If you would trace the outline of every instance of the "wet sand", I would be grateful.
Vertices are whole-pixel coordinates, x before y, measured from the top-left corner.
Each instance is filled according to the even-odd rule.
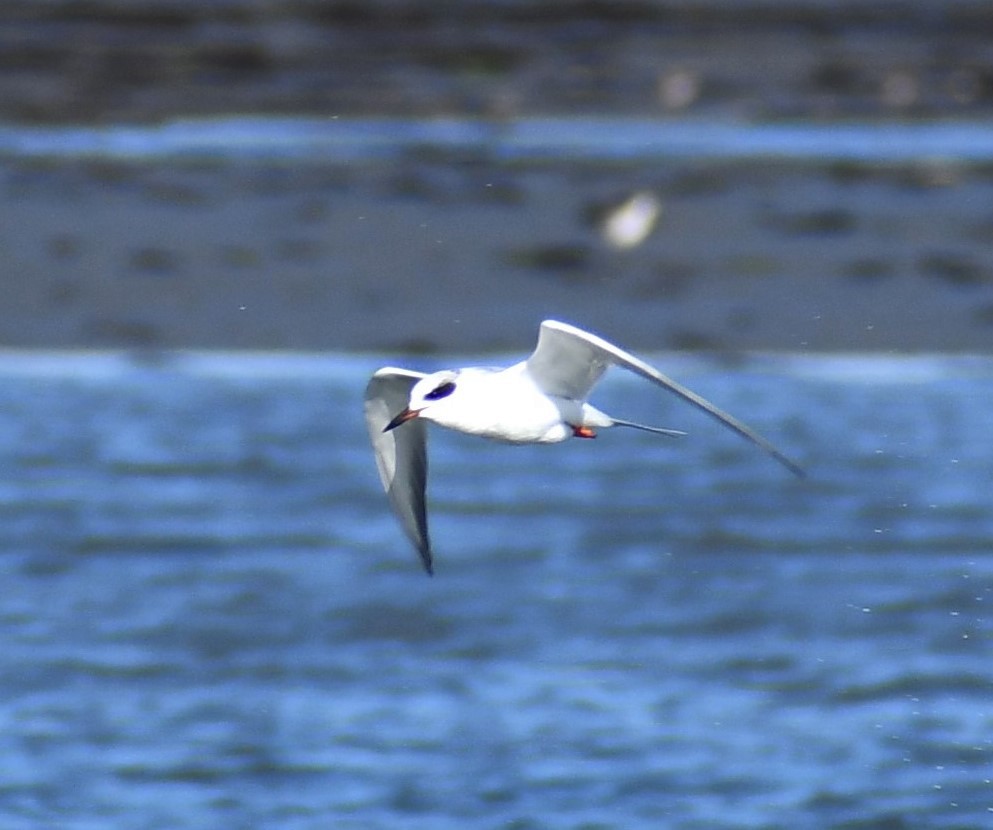
[[[394,163],[292,166],[221,163],[148,167],[105,163],[20,164],[1,171],[0,247],[5,253],[4,311],[0,316],[0,342],[5,346],[439,350],[519,349],[533,338],[536,323],[546,315],[576,321],[638,348],[988,351],[993,340],[993,272],[988,255],[993,234],[993,174],[942,166],[891,170],[748,164],[658,167],[545,163],[512,168],[470,160],[405,160]],[[645,188],[659,194],[663,206],[657,228],[641,245],[625,251],[609,246],[590,216],[597,205]]]
[[[136,165],[104,161],[0,161],[1,345],[11,347],[237,348],[462,351],[523,348],[546,315],[569,319],[637,348],[919,351],[989,351],[993,345],[993,172],[939,161],[891,167],[740,162],[591,164],[567,160],[501,166],[488,159],[414,154],[391,160],[345,164],[214,161]],[[321,4],[204,4],[181,0],[144,4],[96,0],[83,8],[60,2],[7,4],[0,33],[0,116],[10,123],[148,122],[180,116],[228,113],[519,118],[537,114],[591,112],[672,118],[773,120],[982,118],[993,106],[992,18],[979,3],[905,3],[899,18],[852,3],[834,14],[819,3],[746,4],[729,11],[716,2],[685,3],[661,16],[653,4],[561,6],[471,2],[447,17],[438,4],[385,2],[320,11]],[[660,224],[644,243],[626,251],[608,246],[590,217],[597,206],[641,190],[661,199]]]

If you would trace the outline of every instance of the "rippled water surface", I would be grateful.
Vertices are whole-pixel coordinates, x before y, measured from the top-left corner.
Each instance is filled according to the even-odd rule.
[[[553,447],[506,447],[437,431],[432,434],[432,515],[438,576],[426,578],[387,511],[361,424],[361,389],[378,359],[200,355],[141,360],[112,355],[7,355],[1,362],[0,649],[0,822],[4,827],[283,828],[982,828],[993,824],[993,655],[989,607],[993,600],[993,443],[989,439],[993,362],[977,359],[756,358],[733,365],[660,354],[663,368],[755,426],[808,466],[809,479],[796,481],[755,449],[635,378],[608,377],[595,399],[607,412],[688,430],[679,441],[621,430]]]

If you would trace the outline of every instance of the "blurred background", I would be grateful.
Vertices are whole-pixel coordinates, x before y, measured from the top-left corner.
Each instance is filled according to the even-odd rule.
[[[0,6],[0,711],[0,828],[372,828],[376,829],[975,830],[993,821],[993,588],[990,413],[993,409],[993,6],[986,0],[586,0],[5,0]],[[687,430],[679,440],[619,430],[558,446],[513,448],[433,430],[429,497],[437,576],[424,577],[381,492],[361,415],[366,378],[386,363],[425,369],[513,360],[528,352],[544,317],[579,323],[634,351],[759,430],[808,470],[797,481],[752,447],[638,378],[607,374],[593,401],[612,415]]]
[[[991,137],[993,20],[987,3],[965,0],[670,2],[518,2],[514,0],[319,2],[152,0],[11,0],[3,5],[0,38],[3,292],[0,343],[13,346],[221,347],[283,349],[517,349],[543,316],[559,316],[625,336],[629,345],[650,348],[987,351],[993,324]],[[633,200],[634,231],[613,232],[604,218]]]

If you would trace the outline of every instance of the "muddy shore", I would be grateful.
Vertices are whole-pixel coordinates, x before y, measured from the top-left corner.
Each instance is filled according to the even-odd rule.
[[[154,167],[90,163],[25,166],[4,171],[0,229],[6,287],[0,341],[6,346],[442,350],[516,349],[531,341],[537,321],[548,315],[586,324],[641,348],[988,351],[993,340],[993,174],[952,168],[861,170],[754,164],[624,168],[552,163],[516,169],[443,159],[369,165],[288,167],[232,164]],[[659,225],[642,244],[624,251],[608,244],[590,216],[597,205],[646,187],[661,196]]]
[[[211,161],[139,165],[97,160],[0,160],[1,345],[10,347],[241,348],[403,350],[521,349],[545,315],[574,320],[639,348],[919,351],[990,351],[993,341],[993,172],[938,160],[892,166],[678,161],[606,165],[562,160],[504,166],[483,158],[410,157],[348,164]],[[15,3],[0,15],[0,118],[7,124],[139,123],[224,114],[514,118],[573,113],[763,121],[982,119],[993,112],[993,17],[986,4],[913,2],[888,4],[746,3],[730,11],[716,3],[551,4],[382,2],[367,4],[91,0],[87,3]],[[592,218],[595,207],[647,191],[661,203],[658,225],[643,243],[624,250],[608,244]]]
[[[0,120],[49,123],[102,121],[137,122],[227,113],[421,117],[441,115],[515,117],[583,112],[758,119],[972,116],[993,113],[993,11],[984,0],[892,0],[876,3],[810,0],[647,0],[624,2],[519,2],[515,0],[374,0],[367,2],[236,0],[7,0],[0,11]]]

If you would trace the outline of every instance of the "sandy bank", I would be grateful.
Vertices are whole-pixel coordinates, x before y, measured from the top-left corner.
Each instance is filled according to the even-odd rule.
[[[585,324],[638,348],[989,351],[993,343],[993,271],[988,254],[993,235],[993,175],[946,166],[886,170],[778,165],[580,165],[564,162],[508,167],[473,159],[443,158],[343,166],[210,163],[146,167],[100,163],[10,163],[0,171],[0,241],[4,306],[0,319],[0,344],[7,346],[97,346],[427,350],[517,348],[531,340],[537,321],[550,315]],[[621,251],[606,244],[590,215],[597,205],[644,189],[659,195],[662,208],[658,226],[642,245]]]
[[[521,347],[545,315],[571,319],[639,348],[989,351],[993,343],[993,182],[988,171],[938,162],[897,168],[749,163],[582,164],[566,159],[514,165],[437,153],[351,164],[42,162],[9,159],[0,164],[0,346],[88,346],[468,350]],[[0,12],[0,119],[10,123],[147,123],[182,116],[221,114],[427,117],[442,114],[495,120],[578,113],[745,123],[783,121],[982,119],[993,114],[993,19],[985,2],[776,2],[772,0],[597,3],[377,0],[367,3],[138,0],[9,0]],[[607,245],[588,216],[596,205],[645,190],[661,201],[659,225],[644,243],[623,251]]]

